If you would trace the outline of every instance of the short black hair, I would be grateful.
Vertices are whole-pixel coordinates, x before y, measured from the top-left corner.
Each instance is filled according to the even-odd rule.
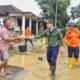
[[[46,24],[52,23],[51,24],[55,25],[55,22],[53,20],[49,19],[46,21]]]
[[[3,22],[4,24],[9,20],[11,19],[5,19]]]

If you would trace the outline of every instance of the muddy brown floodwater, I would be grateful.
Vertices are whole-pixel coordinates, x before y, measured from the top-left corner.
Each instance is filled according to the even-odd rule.
[[[11,71],[12,72],[11,75],[5,76],[4,78],[0,78],[0,80],[50,80],[50,73],[48,64],[46,60],[46,46],[48,45],[44,45],[40,47],[35,49],[31,50],[31,52],[26,52],[26,54],[24,55],[16,54],[11,57],[8,64],[9,64],[9,68]],[[64,45],[64,53],[59,52],[59,55],[57,61],[57,65],[56,76],[56,80],[80,80],[80,66],[78,67],[72,66],[74,67],[70,70],[69,68],[68,70],[68,63],[67,50],[65,49],[67,49]],[[40,60],[39,58],[43,57],[41,58],[44,58]],[[80,59],[79,60],[80,62]],[[74,62],[73,63],[74,65]]]

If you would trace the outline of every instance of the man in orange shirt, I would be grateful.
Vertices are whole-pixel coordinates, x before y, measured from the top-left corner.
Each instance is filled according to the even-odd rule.
[[[80,32],[76,27],[75,29],[76,23],[74,22],[69,22],[68,27],[69,25],[69,29],[66,33],[65,38],[65,42],[67,43],[68,47],[68,51],[69,65],[70,70],[72,67],[72,59],[74,53],[75,62],[75,66],[78,66],[79,65],[78,61],[79,55],[79,42],[80,36]]]
[[[28,27],[27,26],[25,30],[26,40],[25,38],[25,43],[26,45],[27,41],[30,41],[31,45],[34,47],[32,40],[28,38],[32,36],[32,32],[30,28]]]

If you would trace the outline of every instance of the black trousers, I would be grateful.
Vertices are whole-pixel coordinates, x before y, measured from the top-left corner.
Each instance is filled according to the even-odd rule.
[[[30,39],[25,39],[25,46],[28,41],[30,42],[32,46],[34,46],[32,40]]]
[[[68,57],[71,57],[72,58],[74,54],[74,58],[79,58],[79,47],[69,47],[68,45]]]

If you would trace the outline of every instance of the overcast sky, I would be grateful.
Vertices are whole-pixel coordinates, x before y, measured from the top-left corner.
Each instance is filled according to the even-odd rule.
[[[24,11],[29,11],[35,13],[37,15],[39,15],[41,11],[41,10],[35,1],[36,0],[0,0],[0,5],[5,5],[12,4],[19,8],[20,9]],[[80,2],[80,0],[71,0],[71,6],[75,6],[79,4]]]

